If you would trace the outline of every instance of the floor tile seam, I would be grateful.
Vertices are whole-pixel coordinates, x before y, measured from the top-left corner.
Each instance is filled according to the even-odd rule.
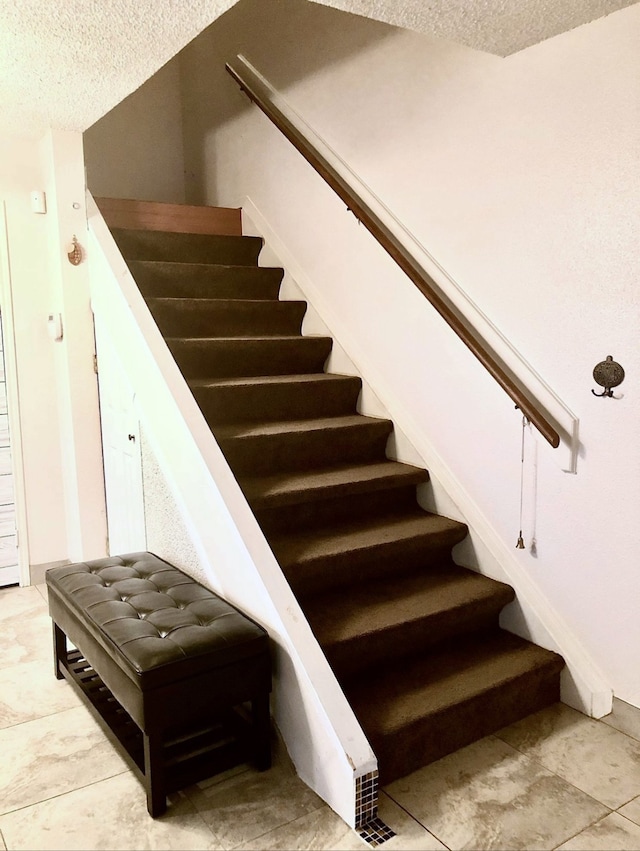
[[[6,730],[11,730],[16,729],[26,724],[30,724],[48,718],[52,718],[57,715],[75,710],[79,708],[87,708],[80,702],[76,705],[60,709],[17,722],[16,724],[11,724],[5,727],[0,727],[0,733]],[[103,740],[110,742],[109,738],[105,735]]]
[[[184,789],[181,791],[184,793],[187,800],[193,811],[193,814],[197,815],[197,816],[204,826],[212,836],[217,845],[221,849],[225,849],[226,847],[224,842],[220,838],[211,825],[208,824],[203,815],[193,801],[186,792],[188,790]],[[170,815],[170,808],[168,812]]]
[[[598,720],[610,729],[614,730],[620,733],[628,738],[634,742],[640,743],[640,733],[636,736],[626,731],[621,729],[614,724],[603,719],[595,719]]]
[[[587,830],[597,825],[613,814],[618,812],[614,810],[607,813],[584,827],[579,830],[574,834],[566,838],[551,850],[555,851],[563,845],[579,836]],[[630,820],[627,819],[632,824],[636,824]]]
[[[0,727],[0,733],[6,730],[12,730],[17,727],[21,727],[27,724],[33,724],[38,721],[42,721],[46,718],[52,718],[56,715],[61,715],[66,712],[73,712],[78,709],[83,709],[87,712],[87,707],[81,702],[74,706],[68,706],[64,709],[58,709],[54,712],[51,712],[44,715],[39,715],[35,718],[29,718],[16,724],[11,724],[7,727]],[[93,716],[89,713],[92,721],[93,721],[103,737],[105,742],[112,743],[108,736],[107,736]]]
[[[317,813],[325,807],[329,812],[333,812],[329,806],[324,801],[320,801],[319,805],[311,810],[300,815],[292,819],[290,819],[271,829],[253,837],[243,839],[240,843],[228,845],[223,843],[223,847],[228,851],[241,851],[246,847],[246,843],[251,842],[255,842],[297,822],[313,814]],[[355,834],[357,832],[351,828]]]
[[[62,712],[77,708],[83,704],[77,704],[79,705],[56,710],[22,720],[15,723],[4,726],[0,725],[0,732],[1,732],[18,728],[26,724],[48,718],[52,718]]]
[[[489,738],[495,739],[519,753],[532,762],[536,764],[552,775],[556,777],[564,783],[578,791],[600,805],[606,808],[611,812],[615,811],[615,808],[597,798],[592,794],[581,788],[574,783],[551,768],[539,759],[524,751],[512,744],[500,738],[498,734],[492,734]],[[639,795],[635,795],[629,800],[632,800]],[[623,806],[626,804],[620,804],[619,807]]]
[[[100,783],[128,773],[139,782],[131,770],[125,767],[122,771],[117,771],[109,775],[85,784],[81,784],[62,792],[38,799],[22,806],[17,806],[12,809],[0,813],[0,830],[1,824],[3,818],[28,809],[66,796],[77,792],[84,789],[88,789]]]
[[[640,824],[639,824],[624,814],[620,813],[618,809],[612,812],[624,819],[632,825],[637,828],[640,828]]]
[[[397,806],[414,822],[417,824],[430,835],[438,841],[448,851],[453,851],[440,837],[424,824],[400,802],[394,798],[392,794],[383,787],[380,791],[383,793]],[[397,835],[402,836],[399,832]]]
[[[634,795],[628,800],[614,808],[612,810],[616,812],[623,807],[626,806],[633,801],[639,798],[640,798],[640,793]]]

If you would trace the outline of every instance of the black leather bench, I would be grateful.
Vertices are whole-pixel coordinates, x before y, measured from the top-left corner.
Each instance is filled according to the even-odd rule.
[[[166,811],[166,794],[250,758],[262,771],[271,765],[269,698],[271,687],[271,666],[268,634],[262,627],[178,569],[150,553],[140,552],[53,568],[46,572],[50,616],[53,622],[56,678],[67,678],[84,699],[111,740],[118,745],[145,787],[149,813],[154,817]],[[67,647],[67,637],[75,647]]]

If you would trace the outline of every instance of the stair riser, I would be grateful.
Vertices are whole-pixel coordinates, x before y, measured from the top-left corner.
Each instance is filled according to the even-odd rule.
[[[361,386],[360,378],[346,377],[342,380],[330,381],[306,385],[292,380],[290,384],[277,384],[207,387],[193,387],[194,395],[209,425],[241,422],[270,421],[282,421],[347,415],[355,413]]]
[[[555,703],[560,699],[557,666],[532,671],[496,688],[487,691],[471,700],[458,704],[440,714],[426,716],[410,730],[402,729],[397,735],[388,735],[379,740],[368,734],[369,739],[378,759],[380,784],[387,784],[476,741]]]
[[[296,374],[321,372],[331,349],[331,339],[318,337],[300,337],[299,339],[283,340],[274,339],[257,341],[240,339],[236,340],[187,340],[167,339],[168,344],[181,370],[187,379]]]
[[[369,517],[388,515],[391,509],[400,513],[404,511],[415,511],[416,497],[415,485],[402,486],[400,482],[397,487],[390,486],[379,490],[346,493],[343,497],[323,498],[320,492],[313,500],[271,509],[254,509],[254,513],[265,535],[285,531],[292,528],[299,530],[304,528],[309,529],[316,526]]]
[[[384,546],[350,552],[345,552],[297,564],[290,564],[283,567],[283,571],[295,595],[302,599],[315,595],[345,588],[352,584],[367,583],[382,578],[404,575],[418,569],[425,570],[450,562],[451,549],[457,541],[435,545],[429,535],[425,535],[406,541],[393,541]]]
[[[263,435],[255,437],[221,440],[220,444],[229,464],[238,477],[244,474],[265,475],[286,471],[303,470],[323,465],[357,463],[383,459],[389,432],[388,424],[384,421],[374,424],[366,423],[349,429],[319,430],[308,432],[295,432],[284,435]]]
[[[276,269],[248,266],[205,266],[194,264],[131,261],[130,266],[131,271],[144,297],[223,298],[277,300],[283,274],[282,269]]]
[[[300,302],[248,302],[229,300],[181,300],[175,303],[151,299],[148,305],[163,335],[170,337],[235,337],[296,335],[300,333],[306,305]]]
[[[218,236],[198,234],[170,233],[155,231],[124,230],[115,228],[111,231],[119,248],[126,260],[146,260],[195,263],[206,263],[232,265],[255,265],[263,242],[259,239],[239,236]]]
[[[367,669],[374,671],[387,664],[396,664],[404,658],[414,655],[452,639],[483,632],[498,627],[499,614],[503,607],[511,601],[513,595],[505,594],[498,591],[494,597],[479,602],[475,601],[452,610],[441,611],[418,620],[399,624],[374,634],[366,633],[349,641],[323,648],[328,660],[338,679],[358,674]]]

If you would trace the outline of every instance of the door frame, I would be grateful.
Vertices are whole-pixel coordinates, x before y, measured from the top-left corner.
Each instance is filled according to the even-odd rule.
[[[12,284],[6,206],[6,201],[0,200],[0,304],[2,313],[8,417],[13,475],[19,574],[19,582],[21,586],[31,585],[28,530],[27,523],[26,494],[20,406],[15,334]]]

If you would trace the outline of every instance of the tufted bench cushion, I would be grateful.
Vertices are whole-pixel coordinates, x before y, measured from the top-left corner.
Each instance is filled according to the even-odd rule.
[[[49,608],[54,628],[55,674],[68,679],[87,700],[111,739],[123,746],[146,786],[149,812],[155,817],[166,809],[166,792],[214,773],[204,758],[203,729],[241,703],[251,703],[250,748],[260,769],[270,765],[269,698],[271,675],[269,640],[267,631],[223,599],[153,553],[139,552],[49,569],[46,574]],[[121,734],[105,714],[109,701],[96,702],[106,689],[143,735],[139,745],[130,746],[131,730]],[[185,771],[188,758],[174,756],[172,741],[188,742],[191,735],[195,742],[194,772]],[[168,769],[174,762],[180,767],[174,777]],[[78,650],[68,653],[67,637]]]
[[[144,552],[70,565],[49,570],[46,575],[49,597],[59,597],[82,620],[85,627],[102,647],[110,653],[125,673],[137,683],[142,691],[222,665],[237,662],[264,651],[266,636],[264,630],[221,598],[157,556]]]

